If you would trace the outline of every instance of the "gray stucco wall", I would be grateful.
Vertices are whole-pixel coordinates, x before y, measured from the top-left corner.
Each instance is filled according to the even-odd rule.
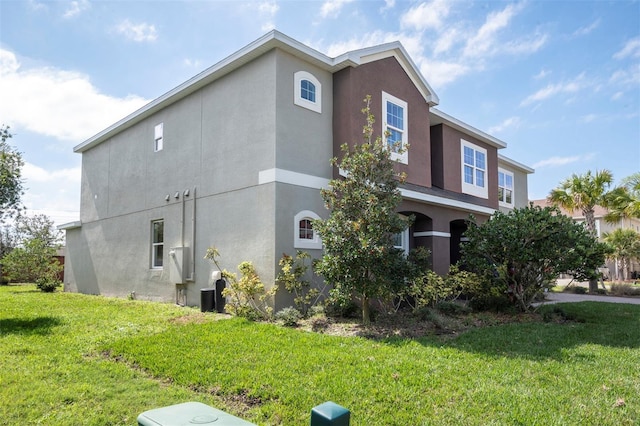
[[[274,168],[330,179],[332,92],[331,75],[278,50],[273,50],[83,153],[81,209],[81,227],[67,231],[69,269],[64,283],[69,291],[125,297],[134,292],[137,298],[167,301],[176,301],[176,286],[168,271],[170,248],[184,245],[189,253],[187,272],[191,280],[178,288],[185,288],[187,305],[199,305],[200,289],[210,285],[213,264],[203,259],[207,247],[214,245],[220,250],[220,265],[233,273],[241,261],[252,261],[265,284],[273,285],[282,253],[296,254],[293,243],[294,215],[303,210],[310,210],[322,216],[324,208],[317,188],[309,188],[306,179],[299,183],[259,182],[260,172]],[[298,69],[310,72],[322,82],[322,115],[293,104],[293,75]],[[151,269],[151,221],[164,219],[164,269]],[[164,127],[163,151],[154,152],[154,127],[161,122]],[[286,297],[280,296],[282,307],[290,304]]]

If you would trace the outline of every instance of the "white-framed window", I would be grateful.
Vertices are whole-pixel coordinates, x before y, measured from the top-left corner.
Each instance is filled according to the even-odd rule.
[[[462,184],[462,192],[468,194],[483,198],[488,198],[487,167],[487,150],[465,140],[461,140],[461,162]]]
[[[308,109],[321,114],[322,107],[321,105],[322,97],[322,86],[318,79],[310,73],[305,71],[299,71],[294,74],[294,104]]]
[[[498,168],[498,196],[499,204],[508,207],[514,207],[514,174],[504,169]]]
[[[313,229],[312,220],[321,218],[318,215],[312,211],[304,210],[295,215],[294,220],[294,248],[309,249],[322,249],[322,242],[317,233]]]
[[[406,257],[409,253],[409,230],[408,228],[403,231],[394,235],[394,247],[403,251]]]
[[[406,102],[391,95],[383,91],[382,94],[382,114],[384,119],[382,131],[386,142],[390,150],[392,150],[391,158],[403,164],[408,164],[408,151],[405,149],[408,142],[408,108]]]
[[[159,269],[163,268],[164,236],[164,220],[160,219],[161,220],[155,220],[151,222],[151,269]]]
[[[154,131],[154,152],[162,151],[163,147],[163,123],[160,123],[155,126]]]

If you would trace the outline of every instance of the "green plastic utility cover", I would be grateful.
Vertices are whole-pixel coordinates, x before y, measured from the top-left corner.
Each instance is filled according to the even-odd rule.
[[[311,426],[349,426],[350,422],[350,411],[347,409],[331,401],[328,401],[313,408],[311,414]]]
[[[254,424],[202,403],[196,402],[188,402],[175,405],[149,410],[139,415],[137,419],[139,426],[191,426],[195,425],[216,426],[255,426]]]

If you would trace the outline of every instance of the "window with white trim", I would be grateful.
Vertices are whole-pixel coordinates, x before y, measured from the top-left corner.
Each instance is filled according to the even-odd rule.
[[[322,86],[318,79],[310,73],[305,71],[299,71],[294,74],[294,104],[308,109],[321,114]]]
[[[408,228],[403,231],[394,235],[394,248],[398,249],[403,251],[406,256],[409,252],[409,230]]]
[[[462,139],[461,141],[461,162],[462,184],[462,192],[468,194],[483,198],[488,198],[488,187],[486,178],[487,174],[487,150]]]
[[[294,220],[294,248],[309,249],[322,249],[322,242],[320,239],[318,234],[313,229],[313,220],[321,218],[314,212],[305,210],[295,215]]]
[[[383,91],[382,94],[382,113],[384,120],[382,129],[386,143],[391,151],[391,158],[404,164],[408,164],[408,151],[405,149],[408,142],[408,136],[407,103]]]
[[[498,196],[499,204],[508,207],[513,207],[514,203],[514,178],[513,173],[499,168],[498,171]]]
[[[151,222],[151,269],[159,269],[163,268],[164,234],[164,220],[156,220]]]
[[[154,131],[154,152],[162,151],[163,147],[163,123],[160,123],[155,126]]]

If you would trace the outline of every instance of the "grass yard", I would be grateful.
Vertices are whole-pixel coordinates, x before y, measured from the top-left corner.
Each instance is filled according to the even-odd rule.
[[[0,287],[0,424],[91,425],[134,425],[138,414],[149,409],[192,400],[212,405],[261,425],[308,425],[311,407],[329,400],[351,409],[352,425],[640,425],[640,306],[599,303],[564,304],[562,311],[577,321],[532,321],[472,329],[461,334],[410,339],[371,340],[359,337],[330,336],[235,319],[218,320],[219,316],[170,305],[61,293],[43,294],[31,286]]]

